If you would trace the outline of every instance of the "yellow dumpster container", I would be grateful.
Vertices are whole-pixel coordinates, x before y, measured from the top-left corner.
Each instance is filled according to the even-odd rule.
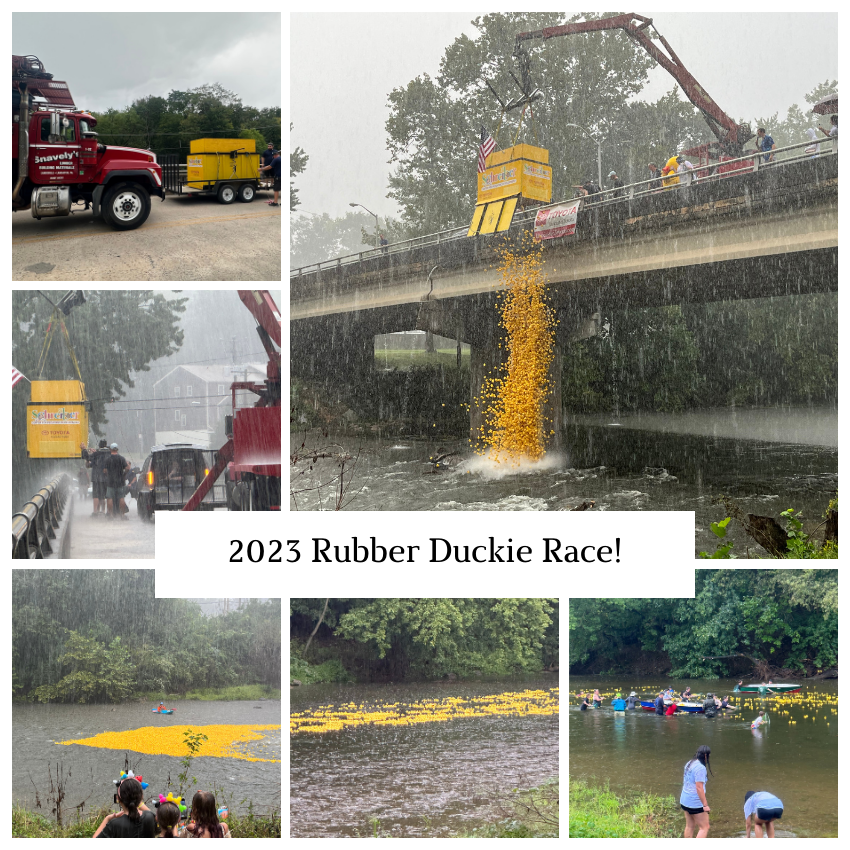
[[[256,142],[252,139],[199,139],[190,141],[190,153],[187,159],[187,183],[190,187],[198,189],[205,188],[205,184],[218,181],[259,179],[259,155],[256,151]]]
[[[491,153],[486,159],[486,170],[478,175],[477,203],[481,204],[517,195],[524,199],[544,203],[550,202],[552,194],[552,171],[549,165],[549,150],[526,144],[519,144],[505,150]]]
[[[27,455],[32,458],[80,458],[80,443],[88,443],[88,413],[85,401],[85,387],[81,381],[57,381],[33,380],[31,387],[31,399],[27,406]]]

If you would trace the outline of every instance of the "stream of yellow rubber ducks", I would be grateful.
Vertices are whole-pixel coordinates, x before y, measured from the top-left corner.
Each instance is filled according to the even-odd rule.
[[[58,742],[63,745],[76,744],[102,748],[133,751],[153,755],[186,756],[187,748],[183,734],[189,727],[195,733],[206,735],[208,740],[203,741],[197,753],[198,757],[221,757],[260,762],[279,762],[280,758],[265,758],[249,754],[257,750],[256,742],[268,738],[259,731],[282,729],[280,725],[220,725],[192,726],[151,726],[119,732],[104,732],[88,738]],[[251,745],[250,752],[235,748],[247,744]],[[279,746],[274,754],[279,755]]]
[[[554,715],[559,713],[558,687],[546,690],[528,690],[476,697],[456,697],[408,703],[393,703],[369,705],[351,703],[321,706],[314,710],[294,713],[290,717],[290,733],[325,733],[370,724],[376,726],[407,726],[423,723],[447,721],[462,718],[504,716]]]
[[[724,715],[736,719],[752,720],[761,709],[776,723],[782,722],[787,725],[792,725],[820,722],[830,726],[834,722],[837,726],[838,695],[820,692],[801,686],[801,690],[795,693],[761,696],[750,693],[733,693],[732,688],[716,690],[717,696],[728,696],[731,704],[740,709],[733,715]],[[618,691],[625,697],[630,693],[631,687],[609,690],[600,690],[600,695],[603,699],[603,707],[610,706],[610,701]],[[643,686],[638,696],[645,701],[654,699],[658,692],[666,689],[666,685],[658,686]],[[577,694],[570,694],[569,704],[579,705],[583,699]],[[584,691],[592,700],[593,688]]]
[[[500,325],[504,332],[504,340],[498,345],[506,350],[507,361],[504,367],[494,369],[484,378],[479,397],[474,400],[484,412],[484,424],[478,437],[477,453],[499,463],[517,464],[521,459],[536,461],[543,457],[549,437],[554,433],[544,414],[545,404],[552,390],[548,372],[553,359],[554,333],[554,316],[547,302],[546,287],[542,271],[542,246],[527,232],[517,246],[502,249],[499,269],[505,289],[497,294],[497,307],[501,313]]]

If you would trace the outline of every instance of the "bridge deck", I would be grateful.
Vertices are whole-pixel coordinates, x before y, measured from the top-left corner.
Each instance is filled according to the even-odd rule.
[[[92,502],[76,500],[73,506],[74,515],[71,530],[71,559],[110,559],[114,560],[135,559],[155,559],[154,540],[154,525],[141,520],[136,511],[134,501],[130,500],[130,511],[127,522],[119,519],[110,520],[103,516],[91,517]]]

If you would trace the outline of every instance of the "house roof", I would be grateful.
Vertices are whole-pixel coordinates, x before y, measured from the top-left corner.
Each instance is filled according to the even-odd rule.
[[[160,383],[165,382],[177,371],[181,369],[207,383],[219,382],[229,385],[234,379],[234,369],[228,365],[190,365],[177,366],[153,384],[156,386]],[[266,364],[247,363],[238,368],[240,372],[246,369],[248,380],[266,380]]]

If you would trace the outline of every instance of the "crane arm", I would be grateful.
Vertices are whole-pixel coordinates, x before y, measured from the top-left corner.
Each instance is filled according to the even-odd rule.
[[[515,40],[518,49],[524,41],[535,39],[547,40],[556,36],[616,29],[621,29],[674,77],[688,98],[702,113],[723,150],[732,155],[739,155],[745,142],[754,135],[747,124],[739,125],[723,111],[685,67],[663,36],[655,30],[651,19],[635,13],[627,13],[612,17],[573,23],[518,34]],[[651,25],[667,53],[662,52],[645,31]]]

